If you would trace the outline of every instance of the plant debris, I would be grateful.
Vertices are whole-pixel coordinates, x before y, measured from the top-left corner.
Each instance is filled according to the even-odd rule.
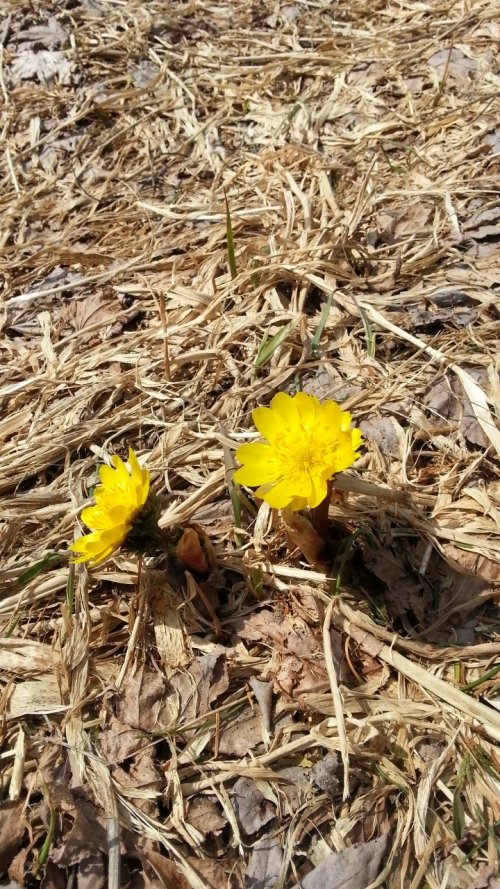
[[[498,7],[492,0],[452,5],[433,0],[417,4],[349,2],[131,2],[34,0],[7,4],[0,25],[0,87],[6,111],[1,150],[0,473],[0,681],[1,707],[0,884],[45,889],[188,889],[358,889],[375,883],[391,889],[496,889],[498,874],[500,520],[499,234]],[[282,391],[337,400],[365,433],[360,459],[333,479],[328,546],[323,550],[301,514],[285,521],[231,478],[236,448],[256,440],[250,414]],[[132,448],[147,468],[160,505],[160,528],[181,530],[169,552],[138,558],[123,550],[90,570],[67,562],[82,506],[90,504],[100,465]]]

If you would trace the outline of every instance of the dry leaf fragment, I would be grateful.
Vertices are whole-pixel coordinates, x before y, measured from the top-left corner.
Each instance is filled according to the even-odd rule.
[[[496,238],[500,232],[500,205],[495,205],[482,208],[478,211],[467,221],[462,224],[462,230],[465,235],[476,240],[492,237]]]
[[[477,412],[482,406],[478,403],[473,406],[469,397],[463,386],[457,377],[450,378],[446,373],[436,377],[428,387],[423,399],[424,403],[430,411],[434,420],[446,420],[457,425],[466,439],[478,447],[485,448],[489,447],[489,440],[478,419]],[[468,367],[468,374],[472,379],[473,385],[488,386],[486,369],[479,367]]]
[[[93,293],[80,299],[72,299],[62,310],[61,317],[77,331],[83,330],[90,326],[103,326],[118,323],[122,325],[126,322],[127,318],[121,311],[121,306],[114,291],[110,288],[100,288]]]
[[[158,672],[143,666],[132,676],[127,678],[122,687],[122,695],[117,699],[116,713],[123,723],[134,728],[147,732],[152,731],[161,723],[161,715],[167,690],[167,684],[165,680]]]
[[[215,798],[200,796],[193,799],[189,803],[186,820],[206,837],[208,834],[217,835],[224,829],[228,822],[226,817],[221,814],[221,808]]]
[[[444,48],[435,52],[428,58],[427,63],[431,68],[435,68],[439,77],[443,76],[446,69],[447,77],[453,78],[457,80],[468,80],[477,71],[479,62],[476,59],[468,57],[456,47],[452,47],[451,52],[449,48]]]
[[[264,727],[269,734],[272,728],[271,712],[273,695],[272,690],[272,685],[266,681],[257,679],[256,677],[249,678],[249,684],[255,696],[262,718]]]
[[[138,850],[143,862],[145,872],[144,877],[145,881],[144,885],[144,889],[183,889],[189,889],[189,884],[185,878],[181,873],[175,863],[153,848],[149,848],[150,844],[146,848]],[[154,874],[157,879],[152,876]]]
[[[25,828],[22,818],[23,803],[21,800],[11,801],[6,800],[0,803],[0,875],[6,871],[17,852],[24,834]]]
[[[387,834],[366,843],[358,843],[337,853],[332,853],[312,871],[301,880],[300,889],[362,889],[374,881],[378,873],[387,842]],[[297,885],[292,889],[299,889]]]
[[[224,724],[220,734],[218,748],[220,754],[242,757],[262,745],[262,732],[259,718],[257,714],[246,712]]]
[[[283,858],[283,851],[278,837],[265,837],[259,840],[252,846],[252,850],[250,855],[246,872],[246,885],[252,889],[271,889],[275,886],[280,875]]]
[[[59,846],[51,851],[51,860],[57,864],[66,867],[81,863],[91,858],[92,862],[91,868],[95,867],[100,855],[107,847],[106,833],[102,826],[95,821],[91,822],[78,810],[73,825],[69,832],[64,835]]]
[[[198,713],[205,713],[210,709],[210,705],[226,692],[229,686],[229,678],[226,649],[222,646],[216,646],[212,651],[195,660],[190,669],[196,686],[198,701]]]
[[[234,868],[229,876],[223,867],[216,862],[211,860],[191,857],[186,859],[187,863],[194,872],[199,875],[200,879],[199,885],[203,885],[204,889],[243,889],[243,884],[237,871]]]
[[[11,64],[11,75],[14,81],[21,80],[37,79],[42,85],[49,86],[54,84],[67,85],[71,83],[71,79],[74,69],[74,64],[63,51],[43,50],[36,52],[30,49],[23,49],[17,53]]]
[[[252,835],[258,832],[270,821],[276,816],[275,806],[264,796],[255,782],[248,778],[242,777],[237,780],[230,794],[231,799],[238,823],[244,832],[248,835]]]
[[[359,424],[366,441],[374,441],[378,446],[382,454],[401,460],[403,455],[405,436],[403,428],[395,418],[390,416],[384,416],[378,417],[371,414]]]
[[[330,752],[323,759],[314,764],[310,771],[310,776],[313,782],[331,798],[337,794],[339,785],[339,780],[337,776],[339,765],[338,757],[336,752]]]

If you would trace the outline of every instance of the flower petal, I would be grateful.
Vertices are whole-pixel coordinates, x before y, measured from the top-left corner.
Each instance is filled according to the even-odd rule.
[[[238,449],[235,454],[237,460],[243,465],[234,472],[233,478],[237,483],[252,486],[274,481],[279,475],[279,468],[276,462],[274,451],[272,447],[268,444],[258,442],[241,445]]]
[[[274,438],[279,427],[277,421],[276,413],[270,408],[261,406],[255,409],[252,413],[252,418],[257,429],[261,434],[265,438],[270,442]]]
[[[304,392],[298,392],[295,397],[295,402],[299,417],[299,421],[302,429],[308,434],[314,432],[317,425],[320,405],[316,398]]]
[[[278,432],[282,432],[288,429],[296,430],[298,423],[298,416],[297,407],[292,397],[288,393],[280,392],[273,397],[271,404],[271,409],[276,419],[276,423]]]
[[[254,493],[272,507],[279,509],[287,507],[293,500],[295,495],[290,489],[290,484],[288,480],[283,480],[272,486],[267,485],[263,485]]]
[[[321,477],[318,473],[311,473],[311,483],[310,492],[307,499],[308,505],[312,508],[314,508],[320,504],[327,496],[328,491],[327,480],[333,474],[328,472],[326,478]]]
[[[111,458],[111,461],[116,471],[117,482],[114,484],[118,483],[120,487],[127,488],[129,484],[130,480],[130,476],[128,472],[125,464],[121,458],[117,455],[113,455]]]

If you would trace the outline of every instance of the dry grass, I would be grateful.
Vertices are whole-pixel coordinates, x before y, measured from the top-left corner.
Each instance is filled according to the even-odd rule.
[[[500,524],[498,322],[499,145],[498,14],[494,0],[467,3],[265,2],[224,3],[90,0],[54,4],[5,1],[0,82],[4,105],[1,158],[1,264],[3,279],[0,450],[2,589],[2,792],[23,828],[0,857],[14,882],[57,887],[64,873],[79,887],[221,886],[289,887],[332,853],[388,835],[385,856],[375,875],[365,870],[351,886],[492,888],[498,851],[500,718],[496,693],[499,636]],[[341,478],[331,512],[339,539],[339,556],[325,567],[303,564],[275,517],[244,503],[241,533],[236,537],[225,471],[234,445],[251,433],[250,411],[278,391],[299,387],[340,400],[364,426],[367,447],[356,468]],[[154,559],[137,578],[137,562],[123,554],[93,573],[70,572],[64,555],[101,459],[131,444],[151,470],[155,489],[163,498],[162,527],[197,521],[216,548],[217,570],[202,581]],[[257,367],[260,345],[288,325],[282,343]],[[227,250],[226,198],[234,237],[235,269]],[[337,751],[325,764],[330,779],[311,780],[312,768]],[[256,794],[251,823],[240,802],[250,791]],[[55,556],[29,574],[48,552]]]

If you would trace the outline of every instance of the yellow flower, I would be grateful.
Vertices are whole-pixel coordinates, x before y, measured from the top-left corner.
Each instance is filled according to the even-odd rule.
[[[80,517],[92,532],[81,537],[70,546],[70,550],[76,554],[75,563],[86,562],[95,565],[101,562],[117,550],[124,543],[132,528],[134,522],[146,503],[149,493],[150,478],[148,470],[141,468],[133,450],[129,448],[128,460],[130,471],[118,456],[113,456],[111,460],[113,468],[104,464],[99,471],[101,484],[94,489],[95,505],[83,509]]]
[[[293,510],[317,506],[327,497],[327,482],[334,474],[347,469],[357,458],[362,436],[360,430],[350,428],[351,415],[333,401],[321,402],[314,396],[299,391],[294,397],[282,392],[274,396],[269,407],[258,407],[252,414],[255,425],[267,442],[246,443],[236,450],[236,459],[243,465],[235,471],[233,478],[236,482],[250,486],[259,486],[255,494],[275,508],[289,508]]]

